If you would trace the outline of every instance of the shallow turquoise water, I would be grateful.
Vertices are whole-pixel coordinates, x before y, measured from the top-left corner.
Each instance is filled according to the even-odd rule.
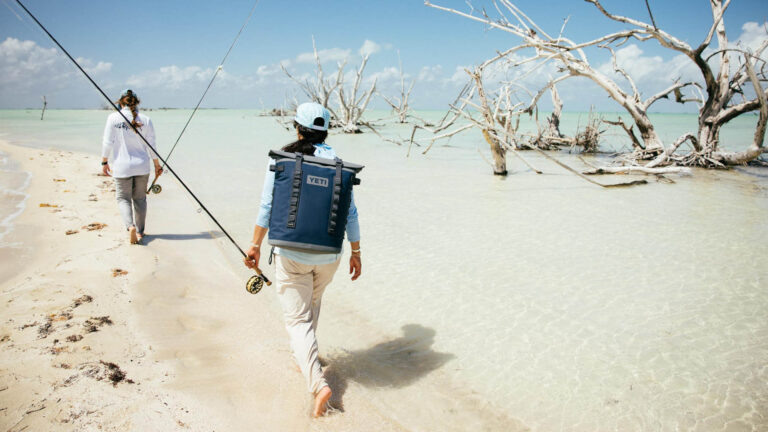
[[[472,391],[492,406],[538,430],[714,430],[767,428],[768,382],[768,271],[763,263],[768,255],[768,176],[764,170],[741,168],[725,172],[696,171],[692,177],[669,176],[676,184],[658,183],[653,176],[645,187],[606,190],[593,186],[532,153],[524,156],[545,173],[537,176],[514,158],[509,158],[510,177],[493,177],[481,153],[487,153],[481,136],[474,131],[459,136],[423,155],[381,140],[374,134],[332,135],[328,140],[343,158],[366,165],[356,196],[363,232],[364,276],[353,285],[341,271],[325,296],[321,336],[322,349],[329,352],[367,348],[354,346],[343,336],[365,324],[384,334],[399,335],[403,326],[416,325],[428,330],[430,349],[452,358],[436,373]],[[249,243],[269,150],[293,139],[273,118],[259,117],[252,110],[204,110],[194,119],[170,161],[173,168],[241,244]],[[37,111],[0,111],[0,139],[31,146],[98,153],[106,111],[53,111],[41,122]],[[161,153],[166,153],[189,115],[189,110],[148,111],[155,124]],[[667,142],[696,126],[693,115],[654,115],[659,133]],[[733,122],[723,134],[724,145],[740,148],[752,139],[755,118],[747,116]],[[563,132],[574,131],[587,114],[570,114],[563,117]],[[388,125],[379,130],[384,136],[410,136],[409,127]],[[225,242],[221,248],[232,257],[233,271],[242,271],[238,253]],[[605,141],[605,146],[619,149],[627,144],[621,133]],[[581,166],[565,152],[556,156],[572,165]],[[598,179],[606,183],[625,180],[619,176]],[[422,409],[429,410],[429,395],[424,395]],[[426,111],[422,116],[436,118],[440,114]]]

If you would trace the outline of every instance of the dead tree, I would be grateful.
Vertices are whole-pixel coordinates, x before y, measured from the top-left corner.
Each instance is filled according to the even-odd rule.
[[[594,5],[604,15],[612,20],[631,25],[633,37],[646,39],[653,38],[665,47],[683,54],[695,64],[703,79],[705,96],[699,111],[698,128],[696,135],[685,138],[693,144],[694,152],[677,160],[687,165],[714,166],[741,164],[757,158],[763,151],[763,143],[766,125],[766,99],[768,88],[762,84],[766,82],[765,63],[760,57],[768,46],[768,39],[753,53],[745,50],[729,48],[724,21],[724,14],[731,0],[710,0],[713,22],[704,40],[695,48],[657,27],[638,20],[613,14],[607,11],[598,0],[585,0]],[[720,130],[728,122],[739,115],[756,110],[760,111],[753,141],[745,151],[737,152],[725,152],[720,149]],[[704,57],[706,51],[716,34],[718,46],[717,51]],[[732,68],[733,52],[742,54],[738,57],[738,63]],[[675,151],[666,151],[662,155],[668,160]],[[745,89],[755,93],[755,98],[747,98]],[[683,99],[682,93],[678,91],[675,95],[677,100]],[[667,160],[653,160],[657,165]],[[733,101],[738,94],[741,100]]]
[[[768,92],[766,86],[765,62],[759,58],[768,46],[768,40],[754,53],[729,48],[722,16],[731,0],[710,0],[713,23],[704,41],[696,49],[654,25],[608,12],[598,0],[585,0],[593,5],[608,18],[629,25],[628,29],[616,32],[582,43],[576,43],[560,35],[551,37],[509,0],[500,0],[507,12],[498,7],[500,18],[491,18],[484,12],[479,16],[425,3],[429,6],[456,14],[515,35],[522,40],[521,44],[507,51],[507,55],[528,49],[536,51],[533,55],[515,63],[519,65],[534,63],[533,71],[551,61],[557,62],[563,74],[555,82],[577,76],[588,78],[606,91],[610,97],[624,108],[634,121],[633,126],[622,126],[636,147],[637,159],[652,158],[655,165],[674,163],[687,165],[720,166],[741,163],[754,159],[762,153],[767,117],[762,114]],[[703,78],[704,86],[694,82],[675,82],[659,93],[643,100],[633,78],[618,65],[613,48],[633,39],[643,42],[653,38],[666,48],[685,54],[697,66]],[[682,103],[696,101],[701,103],[698,132],[685,140],[693,143],[694,151],[686,157],[675,157],[674,152],[664,147],[647,115],[647,111],[654,102],[674,95],[676,101]],[[721,151],[719,147],[719,131],[722,126],[737,116],[753,110],[760,110],[754,141],[746,151],[730,153]],[[590,65],[583,50],[589,47],[607,48],[611,53],[615,72],[626,80],[632,91],[624,91],[615,80],[601,73]],[[682,88],[703,87],[704,96],[700,99],[683,96]],[[717,34],[719,50],[705,58],[704,52]],[[731,73],[731,57],[734,50],[741,53],[735,72]],[[748,80],[756,97],[747,99],[745,89]],[[714,59],[720,62],[719,72],[715,73],[711,63]],[[514,17],[514,21],[507,20],[505,12]],[[738,95],[743,99],[737,103],[732,100]],[[640,133],[639,138],[634,134],[634,125]]]
[[[463,98],[463,103],[460,107],[452,106],[453,110],[480,129],[485,140],[489,146],[493,160],[492,165],[494,175],[507,176],[506,153],[511,152],[537,173],[541,173],[516,151],[521,146],[532,148],[531,144],[521,142],[517,133],[519,126],[520,116],[529,111],[522,109],[523,102],[513,103],[512,96],[513,92],[511,83],[502,83],[498,91],[490,95],[487,91],[483,76],[486,68],[506,57],[506,53],[501,53],[495,57],[488,60],[472,70],[465,69],[472,81],[472,90],[467,97]],[[477,119],[467,107],[467,105],[479,113]],[[477,94],[477,102],[472,101],[473,94]]]
[[[411,82],[407,90],[406,91],[405,79],[402,67],[402,62],[398,51],[399,68],[400,78],[400,96],[391,99],[381,94],[381,96],[392,108],[397,118],[399,123],[406,123],[409,112],[409,107],[408,102],[410,95],[415,83],[415,80]]]
[[[555,85],[553,83],[550,90],[553,106],[553,111],[547,118],[545,132],[548,135],[562,138],[563,136],[559,129],[560,121],[560,117],[562,112],[563,104],[560,98]]]
[[[346,133],[360,133],[361,118],[370,100],[376,89],[377,78],[373,80],[369,90],[358,96],[361,84],[363,80],[363,73],[369,58],[368,54],[363,56],[360,66],[356,72],[354,81],[349,92],[345,92],[343,80],[343,73],[344,64],[340,64],[338,76],[341,77],[337,91],[338,107],[338,120],[342,129]]]
[[[313,52],[316,65],[316,76],[314,81],[306,80],[303,81],[295,77],[281,64],[281,68],[288,77],[299,85],[299,87],[309,99],[326,107],[331,113],[332,119],[339,120],[330,103],[332,96],[343,83],[343,71],[346,61],[341,63],[334,78],[326,78],[322,66],[321,60],[318,54],[314,37],[312,37]]]
[[[647,151],[657,153],[663,150],[662,144],[646,112],[652,104],[675,90],[693,83],[676,83],[663,91],[645,100],[641,98],[640,93],[631,77],[616,64],[615,55],[611,49],[615,70],[629,81],[632,90],[631,94],[623,90],[618,83],[592,66],[589,62],[583,49],[592,46],[607,46],[613,42],[623,42],[634,35],[629,31],[615,33],[587,42],[578,44],[560,35],[553,37],[544,31],[515,5],[509,1],[502,1],[508,12],[515,17],[515,22],[508,20],[499,8],[499,19],[493,19],[483,12],[483,16],[477,16],[452,9],[425,3],[429,6],[465,17],[512,34],[522,39],[522,43],[505,52],[507,56],[526,50],[534,49],[534,55],[512,64],[518,66],[533,63],[534,67],[528,72],[531,73],[551,61],[557,62],[563,74],[551,82],[559,82],[571,77],[585,77],[604,89],[610,97],[622,106],[632,117],[639,130]]]
[[[295,77],[281,64],[282,71],[292,80],[297,83],[308,98],[324,106],[330,111],[332,119],[331,127],[341,127],[345,133],[357,133],[362,132],[359,128],[362,116],[375,90],[376,79],[374,79],[369,90],[358,96],[363,78],[363,73],[368,60],[368,55],[363,56],[360,66],[355,74],[355,79],[349,91],[345,91],[345,77],[344,72],[347,60],[337,63],[338,68],[334,78],[326,78],[322,67],[322,63],[313,37],[313,50],[316,66],[316,75],[314,80],[302,80]],[[333,99],[337,101],[333,106]]]

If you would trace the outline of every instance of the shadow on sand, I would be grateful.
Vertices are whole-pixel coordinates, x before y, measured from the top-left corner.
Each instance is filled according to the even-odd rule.
[[[342,399],[350,380],[367,387],[392,388],[402,388],[414,383],[454,358],[452,354],[435,352],[431,347],[434,343],[435,330],[416,324],[409,324],[402,327],[403,336],[377,344],[367,349],[336,354],[327,358],[328,365],[325,369],[325,376],[333,392],[331,403],[333,407],[343,411]]]
[[[224,234],[218,231],[214,231],[212,232],[206,232],[183,234],[147,234],[142,240],[142,242],[145,246],[155,240],[169,240],[173,241],[203,239],[216,239],[224,236]]]

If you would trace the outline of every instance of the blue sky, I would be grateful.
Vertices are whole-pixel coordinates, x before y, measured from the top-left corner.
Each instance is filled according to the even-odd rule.
[[[259,0],[254,15],[205,101],[204,107],[255,108],[278,106],[288,98],[303,99],[298,87],[284,76],[278,67],[281,63],[298,76],[311,77],[313,63],[305,61],[314,36],[328,72],[334,72],[336,60],[347,57],[350,72],[359,61],[362,47],[372,53],[365,75],[378,77],[379,92],[394,96],[398,85],[397,69],[399,52],[407,78],[416,80],[411,105],[423,109],[444,109],[466,79],[463,68],[474,65],[519,42],[515,37],[449,13],[426,7],[421,0],[370,1],[366,0],[292,1]],[[254,4],[252,0],[211,1],[175,0],[153,1],[22,0],[55,37],[87,68],[110,95],[130,85],[140,94],[146,106],[192,107]],[[44,93],[53,108],[92,108],[102,105],[100,97],[62,56],[53,50],[53,43],[27,18],[13,0],[0,1],[0,108],[36,107]],[[590,4],[577,0],[523,0],[514,2],[548,32],[558,33],[565,17],[570,17],[564,34],[575,41],[584,41],[625,27],[605,18]],[[680,59],[654,42],[625,44],[619,58],[649,95],[677,77],[696,72],[679,67]],[[712,18],[707,0],[650,1],[658,26],[695,46],[705,37]],[[734,41],[743,35],[753,43],[764,38],[768,4],[765,0],[734,0],[725,17],[729,38]],[[566,111],[586,110],[593,104],[598,110],[618,110],[598,87],[582,81],[563,84],[562,93]],[[644,0],[603,0],[603,4],[613,12],[649,21]],[[593,65],[608,65],[609,58],[601,49],[587,52]],[[469,12],[465,0],[432,0],[438,4]],[[657,111],[679,111],[681,107],[665,101],[657,105]],[[491,1],[475,0],[471,4],[495,14]],[[547,78],[546,71],[525,84],[532,89]],[[374,100],[373,107],[384,108],[382,100]]]

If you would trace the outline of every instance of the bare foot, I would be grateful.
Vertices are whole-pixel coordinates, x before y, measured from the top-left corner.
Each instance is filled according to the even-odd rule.
[[[330,387],[326,386],[321,389],[318,392],[315,396],[313,415],[315,417],[319,417],[324,415],[327,408],[327,404],[331,397],[332,393]]]
[[[144,238],[144,234],[137,233],[137,244],[142,244],[143,238]]]
[[[130,243],[133,244],[138,244],[137,231],[135,226],[133,226],[129,228],[130,239]]]

